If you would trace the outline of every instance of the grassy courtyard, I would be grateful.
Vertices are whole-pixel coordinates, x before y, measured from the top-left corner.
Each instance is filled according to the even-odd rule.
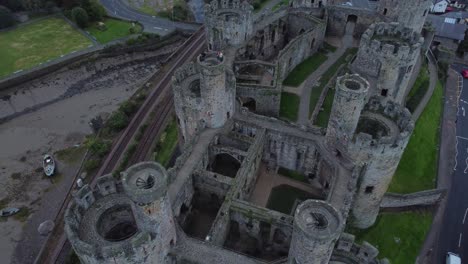
[[[332,107],[334,101],[335,89],[329,89],[322,106],[323,110],[319,112],[316,119],[314,124],[320,127],[326,128],[328,125],[328,123]]]
[[[352,58],[357,51],[357,48],[350,48],[324,73],[320,79],[318,86],[313,88],[311,92],[309,106],[309,115],[312,114],[319,100],[321,94],[326,85],[328,84],[332,77],[336,74],[339,69],[341,65],[349,63]],[[330,109],[325,108],[324,110],[329,116]],[[331,108],[332,103],[327,106]],[[328,120],[328,116],[324,119]]]
[[[367,241],[379,249],[379,258],[388,258],[392,264],[401,264],[414,263],[430,227],[432,222],[432,214],[426,213],[404,212],[406,213],[383,213],[379,215],[375,225],[370,228],[365,230],[351,229],[347,231],[355,235],[358,242]]]
[[[280,117],[288,120],[293,122],[297,121],[300,100],[299,96],[295,94],[284,92],[281,94],[280,111]]]
[[[92,44],[90,40],[70,26],[67,22],[60,18],[52,17],[23,25],[8,31],[0,32],[0,78],[4,77],[17,71],[29,69],[47,60],[54,59],[67,54],[73,51],[77,51],[85,48]]]
[[[309,75],[315,71],[321,64],[327,60],[327,56],[322,52],[318,52],[313,55],[305,60],[294,68],[283,82],[283,85],[296,87],[303,83]]]
[[[435,180],[437,173],[437,165],[439,138],[439,128],[443,107],[442,103],[443,91],[442,84],[438,82],[433,94],[425,109],[417,122],[412,136],[403,155],[397,170],[394,176],[388,191],[399,193],[410,193],[434,188]]]
[[[133,26],[132,22],[123,21],[115,19],[107,19],[103,22],[106,26],[106,30],[100,30],[97,25],[97,23],[94,24],[87,29],[88,32],[95,37],[97,41],[103,44],[110,42],[114,40],[128,36],[132,34],[130,31],[132,27],[134,28],[134,33],[139,33],[143,30],[140,24],[136,23]]]

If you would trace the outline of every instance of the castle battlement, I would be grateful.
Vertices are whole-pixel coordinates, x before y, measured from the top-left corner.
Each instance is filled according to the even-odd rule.
[[[139,263],[152,263],[163,260],[168,251],[169,240],[175,241],[175,229],[172,218],[172,210],[166,196],[167,186],[167,173],[162,166],[154,162],[144,162],[132,166],[122,173],[122,181],[117,181],[109,174],[98,179],[94,189],[88,185],[84,186],[74,194],[74,200],[70,204],[65,214],[65,231],[72,246],[82,263],[102,263],[107,261]]]
[[[424,41],[423,37],[418,33],[414,32],[411,28],[408,28],[401,24],[393,22],[395,23],[376,23],[371,25],[363,34],[361,40],[360,48],[364,49],[368,49],[367,53],[380,54],[388,59],[392,58],[396,61],[406,59],[414,54],[419,54],[420,49]]]
[[[242,0],[231,0],[233,1],[225,0],[214,0],[207,4],[205,6],[205,14],[208,16],[212,14],[216,14],[216,15],[223,12],[233,12],[240,13],[243,11],[253,11],[253,7],[246,1]]]

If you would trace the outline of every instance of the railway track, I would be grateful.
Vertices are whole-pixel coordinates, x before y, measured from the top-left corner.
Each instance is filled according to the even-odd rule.
[[[111,172],[115,169],[138,130],[153,109],[161,112],[162,121],[157,115],[146,130],[141,140],[150,144],[138,145],[135,157],[136,162],[144,160],[150,150],[152,141],[161,129],[165,119],[172,110],[173,102],[172,95],[170,92],[170,80],[175,70],[186,62],[192,59],[194,55],[201,51],[205,42],[205,37],[204,28],[202,27],[183,43],[183,45],[178,49],[168,59],[169,64],[159,71],[150,79],[151,83],[156,82],[150,94],[134,116],[125,130],[121,135],[113,146],[99,170],[89,181],[90,185],[94,187],[96,178]],[[64,215],[67,207],[72,198],[72,193],[75,187],[76,180],[79,176],[79,172],[75,176],[74,182],[70,187],[55,217],[56,227],[49,235],[36,258],[34,263],[40,264],[47,263],[56,263],[58,257],[64,248],[70,248],[64,231]],[[162,101],[162,110],[158,110],[155,104]]]

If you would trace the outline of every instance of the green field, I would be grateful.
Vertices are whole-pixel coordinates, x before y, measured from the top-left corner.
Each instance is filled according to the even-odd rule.
[[[294,68],[283,82],[283,85],[296,87],[302,84],[306,80],[308,76],[316,70],[321,64],[327,60],[327,56],[322,52],[318,52],[313,55],[305,60]]]
[[[280,109],[280,117],[288,120],[293,122],[297,121],[300,99],[296,94],[289,93],[285,92],[282,92],[281,96]]]
[[[397,170],[394,176],[388,191],[399,193],[410,193],[434,188],[437,171],[437,163],[439,139],[439,128],[443,107],[442,103],[443,91],[442,84],[438,82],[433,94],[425,109],[417,122],[412,136],[405,150]]]
[[[0,32],[0,77],[3,77],[22,69],[26,70],[50,59],[54,59],[67,54],[73,51],[77,51],[85,48],[92,44],[92,42],[62,19],[53,17],[30,23],[5,32]]]
[[[93,24],[91,27],[87,28],[87,31],[96,38],[99,43],[104,44],[117,39],[125,37],[132,34],[129,29],[133,27],[132,22],[123,21],[115,19],[106,19],[104,22],[106,26],[106,30],[102,31],[98,29],[97,24]],[[140,33],[142,30],[142,26],[135,22],[135,33]]]
[[[422,213],[407,212],[403,213],[383,213],[379,215],[375,224],[370,228],[365,230],[351,229],[346,231],[355,235],[358,242],[367,241],[379,249],[379,258],[388,258],[392,264],[401,264],[414,263],[430,227],[432,222],[432,214],[428,213]]]

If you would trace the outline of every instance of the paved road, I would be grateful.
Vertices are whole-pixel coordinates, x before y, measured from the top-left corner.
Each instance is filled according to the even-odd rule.
[[[120,18],[133,21],[137,21],[141,23],[144,27],[146,32],[156,33],[162,35],[166,35],[171,31],[177,29],[196,31],[201,25],[187,23],[177,22],[171,21],[167,19],[162,18],[141,13],[138,12],[123,3],[122,0],[100,0],[101,4],[105,7],[109,15]]]
[[[458,85],[461,85],[460,94],[458,101],[458,108],[456,128],[456,163],[453,170],[452,181],[448,197],[444,218],[439,237],[437,248],[437,263],[445,263],[445,257],[447,252],[452,252],[460,255],[462,262],[468,261],[468,79]],[[458,72],[465,68],[468,68],[468,66],[454,65],[453,68]]]

